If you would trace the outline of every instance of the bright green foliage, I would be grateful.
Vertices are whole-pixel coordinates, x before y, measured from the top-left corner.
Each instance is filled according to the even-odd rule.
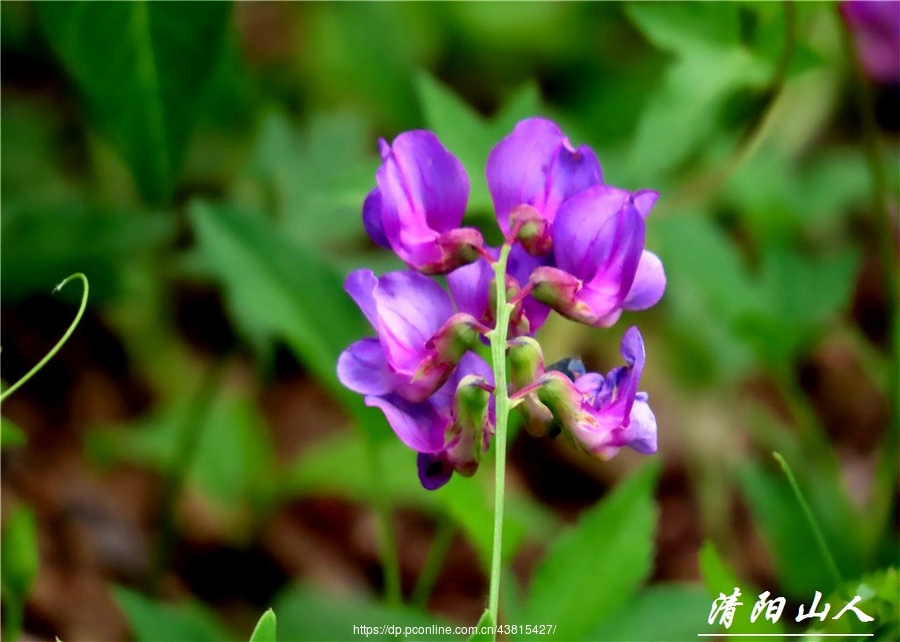
[[[421,612],[405,608],[392,608],[366,598],[345,596],[335,597],[309,587],[296,586],[285,590],[277,599],[273,607],[278,614],[278,626],[280,639],[288,640],[342,641],[360,637],[360,633],[354,634],[354,625],[364,625],[377,628],[362,638],[372,640],[390,640],[403,639],[403,627],[450,626],[447,622]],[[437,640],[459,640],[458,636],[433,634],[429,635],[408,636],[418,639]],[[386,627],[401,627],[397,633]]]
[[[136,642],[183,642],[188,639],[194,642],[223,642],[234,638],[226,633],[208,608],[196,603],[165,604],[150,599],[134,591],[121,587],[114,587],[113,592],[116,602],[126,615]]]
[[[477,623],[477,630],[469,638],[469,642],[489,641],[494,640],[494,635],[486,632],[490,629],[486,628],[496,626],[496,622],[493,619],[490,610],[485,610],[485,611]]]
[[[825,595],[825,601],[831,605],[828,619],[821,623],[816,619],[810,633],[837,634],[874,634],[872,639],[885,642],[900,638],[900,575],[895,567],[871,573],[854,582],[848,582],[837,591]],[[857,595],[862,599],[853,606],[875,620],[869,623],[864,623],[850,610],[835,621],[834,617]]]
[[[185,3],[160,3],[140,0],[126,3],[100,4],[90,2],[52,3],[38,5],[41,23],[48,40],[82,95],[93,123],[112,143],[129,165],[142,196],[151,203],[161,203],[168,199],[174,187],[193,123],[198,99],[217,61],[229,21],[230,5],[222,2]]]
[[[731,596],[736,588],[740,589],[741,594],[737,601],[744,603],[736,608],[731,626],[727,628],[727,632],[733,634],[746,634],[750,633],[767,634],[779,633],[783,630],[782,621],[787,619],[787,607],[778,622],[773,623],[765,618],[763,612],[754,623],[750,621],[752,610],[761,592],[745,581],[739,579],[732,569],[723,561],[712,542],[706,541],[701,549],[699,557],[701,573],[705,581],[709,601],[705,616],[709,619],[713,601],[722,595]],[[725,627],[717,624],[721,619],[720,613],[712,626],[708,626],[708,619],[699,621],[697,631],[702,632],[726,632]],[[776,598],[780,595],[768,595],[769,599]]]
[[[39,570],[39,555],[37,537],[37,526],[34,514],[28,507],[18,506],[11,510],[4,520],[0,545],[0,580],[5,604],[2,630],[4,639],[17,639],[21,631],[25,601]]]
[[[276,626],[277,624],[275,612],[270,608],[262,614],[251,635],[249,642],[276,642]]]
[[[615,613],[631,601],[652,568],[657,509],[653,496],[659,469],[655,462],[650,462],[621,483],[609,496],[582,515],[577,525],[557,538],[535,571],[532,585],[524,610],[531,622],[557,624],[556,630],[548,639],[570,640],[585,638],[601,621]]]
[[[711,602],[702,586],[689,584],[658,584],[649,587],[635,597],[620,610],[610,616],[585,639],[598,640],[628,640],[634,642],[655,642],[661,640],[687,640],[696,637],[697,632],[704,632]]]

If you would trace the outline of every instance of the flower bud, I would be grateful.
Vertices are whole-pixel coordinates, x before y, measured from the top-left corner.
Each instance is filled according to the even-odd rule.
[[[582,317],[591,312],[585,304],[578,300],[577,295],[582,288],[582,281],[568,273],[553,267],[542,266],[535,269],[530,276],[530,282],[533,287],[531,294],[537,300],[549,306],[564,316],[576,321],[582,321]]]
[[[463,355],[478,344],[480,334],[479,325],[472,316],[464,313],[457,313],[450,317],[444,324],[425,344],[427,354],[413,376],[410,386],[413,390],[406,396],[414,401],[420,401],[426,398],[445,382]]]
[[[510,211],[509,223],[512,230],[518,230],[516,238],[530,255],[537,256],[544,256],[552,250],[552,238],[550,234],[550,224],[546,217],[530,204],[519,204]]]
[[[477,469],[486,446],[485,428],[489,425],[490,393],[491,386],[482,377],[475,375],[467,375],[460,382],[455,393],[453,412],[455,421],[448,435],[447,456],[457,472],[466,477],[473,475]]]

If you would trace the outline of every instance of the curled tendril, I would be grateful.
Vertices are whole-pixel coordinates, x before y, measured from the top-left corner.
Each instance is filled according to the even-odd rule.
[[[70,337],[79,323],[86,308],[89,292],[89,283],[87,278],[84,274],[79,272],[69,276],[57,285],[52,292],[59,292],[66,284],[75,279],[79,279],[83,281],[84,287],[81,301],[79,309],[73,321],[65,333],[57,343],[40,362],[39,362],[26,374],[15,383],[0,394],[0,403],[42,369],[51,358],[60,350]]]

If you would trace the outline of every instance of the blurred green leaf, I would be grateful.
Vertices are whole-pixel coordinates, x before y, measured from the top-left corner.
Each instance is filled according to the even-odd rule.
[[[33,512],[25,506],[16,506],[9,513],[4,521],[0,543],[0,556],[2,563],[2,580],[4,589],[23,599],[27,596],[37,575],[39,566],[39,555],[37,537],[37,525]]]
[[[750,622],[753,606],[761,592],[746,582],[742,582],[722,559],[712,542],[705,541],[699,553],[700,570],[706,585],[709,599],[705,620],[698,629],[700,631],[708,630],[708,619],[712,614],[712,603],[722,595],[731,596],[737,588],[741,591],[738,599],[742,604],[736,608],[731,625],[727,630],[730,634],[747,635],[753,633],[764,634],[780,633],[783,629],[779,620],[774,623],[765,618],[765,611],[754,622]],[[722,617],[720,613],[713,625],[721,633],[725,627],[719,623]],[[768,595],[769,600],[780,596]]]
[[[489,568],[492,548],[493,524],[491,475],[486,470],[471,478],[454,477],[447,485],[436,491],[424,491],[418,480],[415,464],[415,454],[396,439],[389,439],[379,446],[383,475],[379,484],[395,505],[413,506],[433,514],[446,514],[464,531],[478,553],[483,567]],[[329,438],[315,445],[302,454],[283,478],[282,491],[286,497],[316,493],[335,493],[360,501],[371,501],[373,489],[370,478],[365,443],[355,435],[349,434]],[[545,542],[556,529],[556,521],[549,511],[521,493],[509,493],[506,502],[506,519],[504,533],[504,557],[513,556],[527,536]]]
[[[169,239],[174,231],[174,220],[160,216],[118,212],[107,209],[78,203],[54,206],[5,208],[0,226],[3,238],[3,251],[0,255],[0,268],[4,301],[14,301],[33,292],[49,293],[62,276],[80,271],[87,274],[91,282],[92,301],[102,300],[119,292],[124,272],[143,263]]]
[[[826,591],[833,583],[826,564],[818,550],[811,549],[814,535],[788,483],[779,470],[770,470],[749,461],[737,471],[740,485],[771,554],[780,583],[787,594],[805,599],[816,591]],[[800,487],[815,517],[831,554],[844,577],[859,575],[863,567],[861,538],[859,534],[858,518],[849,503],[840,481],[836,476],[802,464],[802,458],[789,458]]]
[[[346,640],[357,638],[372,640],[422,639],[435,640],[457,640],[458,636],[434,633],[405,633],[406,627],[450,626],[445,622],[425,613],[406,608],[391,608],[362,596],[330,596],[307,587],[296,586],[287,589],[279,595],[273,608],[278,614],[279,636],[285,640],[318,640],[323,642],[333,640]],[[370,628],[363,633],[362,626]]]
[[[486,609],[477,623],[477,629],[469,638],[469,642],[492,641],[496,638],[492,633],[488,633],[485,631],[492,630],[497,625],[493,618],[490,611]]]
[[[262,123],[249,169],[275,197],[275,209],[281,213],[280,227],[305,247],[322,250],[322,244],[365,236],[361,217],[362,205],[366,195],[375,185],[376,159],[367,151],[377,149],[374,139],[369,140],[367,130],[360,119],[348,114],[331,114],[314,117],[302,133],[297,132],[284,115],[277,111],[266,115]]]
[[[702,586],[690,584],[657,584],[649,587],[621,609],[612,614],[585,639],[595,640],[627,640],[631,642],[670,640],[685,640],[697,638],[697,631],[705,631],[710,605],[706,590]]]
[[[857,580],[847,583],[838,591],[826,596],[827,603],[832,605],[828,618],[821,623],[817,620],[813,621],[809,631],[812,637],[816,634],[826,634],[832,636],[855,634],[860,635],[872,634],[873,639],[886,642],[900,639],[900,576],[894,567],[869,573]],[[850,609],[835,621],[834,617],[856,596],[862,598],[853,606],[874,620],[870,622],[864,622]]]
[[[657,3],[631,3],[625,6],[625,13],[649,41],[659,48],[683,55],[698,53],[711,54],[740,45],[739,16],[739,7],[737,3]]]
[[[220,642],[235,639],[223,630],[212,612],[200,603],[167,604],[154,601],[138,593],[123,587],[113,587],[113,595],[117,603],[125,614],[136,642],[183,642],[189,640],[193,642]]]
[[[0,448],[4,449],[11,446],[23,446],[26,442],[26,437],[24,433],[20,428],[5,417],[0,417]]]
[[[83,95],[93,122],[110,140],[129,165],[142,195],[151,203],[163,203],[171,194],[195,117],[195,110],[203,88],[215,67],[229,21],[230,4],[221,2],[185,3],[161,3],[137,0],[133,2],[102,4],[85,1],[36,5],[42,28],[50,45]]]
[[[254,629],[251,635],[249,642],[276,642],[276,628],[277,624],[275,612],[270,608],[261,616]]]
[[[337,383],[336,361],[346,347],[366,334],[367,326],[356,306],[343,289],[341,275],[314,255],[290,242],[259,218],[248,217],[230,209],[196,201],[191,207],[190,216],[198,241],[198,250],[225,288],[233,317],[243,326],[272,336],[284,338],[299,360],[339,399],[350,409],[358,413],[362,410],[361,398]]]
[[[654,491],[659,471],[659,462],[651,461],[625,479],[609,496],[583,514],[575,527],[562,534],[553,544],[536,569],[524,611],[532,622],[554,623],[558,626],[548,639],[572,640],[584,638],[602,620],[628,604],[652,569],[655,530],[658,511],[654,498]]]

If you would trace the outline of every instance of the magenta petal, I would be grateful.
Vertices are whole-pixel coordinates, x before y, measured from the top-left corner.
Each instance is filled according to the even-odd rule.
[[[366,338],[354,343],[341,353],[337,365],[337,373],[339,381],[345,386],[355,392],[366,395],[383,395],[393,391],[395,384],[395,378],[388,366],[383,348],[378,340],[374,338]]]
[[[519,204],[531,205],[552,222],[561,203],[573,195],[588,187],[602,182],[602,170],[595,154],[586,144],[574,150],[557,125],[544,118],[529,118],[518,123],[512,133],[498,143],[490,153],[486,168],[486,176],[499,224],[505,234],[509,232],[509,216],[512,209]]]
[[[384,230],[382,215],[382,201],[379,189],[375,187],[367,196],[363,205],[363,222],[365,230],[373,242],[382,247],[390,250],[390,245]]]
[[[611,254],[616,237],[617,217],[630,196],[629,192],[610,186],[596,186],[584,191],[565,202],[560,208],[553,226],[554,251],[557,267],[581,279],[588,280],[593,277],[602,261]]]
[[[622,304],[623,309],[638,311],[653,307],[661,298],[666,288],[666,276],[661,261],[658,256],[649,251],[644,250],[639,261],[633,284]]]
[[[392,248],[406,261],[409,253],[423,253],[433,248],[437,260],[437,248],[429,247],[440,235],[460,226],[464,215],[469,193],[469,182],[461,163],[447,151],[433,133],[426,131],[410,131],[399,135],[390,147],[382,146],[383,163],[376,175],[381,195],[384,232]]]
[[[407,401],[396,395],[391,394],[386,396],[365,396],[365,402],[367,406],[380,408],[397,436],[406,446],[418,452],[433,453],[440,452],[444,446],[444,433],[448,420],[440,416],[429,402],[415,403]]]

